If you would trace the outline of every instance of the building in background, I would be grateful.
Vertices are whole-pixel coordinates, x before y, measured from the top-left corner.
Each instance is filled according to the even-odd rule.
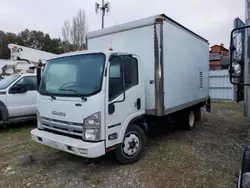
[[[225,45],[223,44],[219,44],[221,45],[215,45],[211,47],[210,54],[210,70],[218,70],[227,69],[229,65],[229,60],[227,64],[227,61],[224,61],[225,58],[223,57],[228,57],[229,55],[229,50],[223,46]],[[222,60],[223,58],[223,62],[222,64]]]

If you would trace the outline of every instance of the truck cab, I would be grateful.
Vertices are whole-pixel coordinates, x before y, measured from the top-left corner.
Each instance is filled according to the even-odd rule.
[[[34,74],[14,74],[7,77],[0,81],[0,103],[1,121],[5,122],[11,119],[36,117],[36,104],[37,88],[36,75]]]
[[[40,85],[37,103],[38,128],[31,131],[32,138],[37,142],[84,157],[95,158],[104,155],[107,151],[119,148],[117,154],[118,161],[122,163],[130,163],[138,159],[145,145],[145,128],[143,124],[139,123],[128,132],[128,126],[141,119],[142,115],[145,114],[145,92],[142,65],[139,57],[135,55],[116,52],[84,51],[86,52],[76,52],[60,55],[46,63]]]

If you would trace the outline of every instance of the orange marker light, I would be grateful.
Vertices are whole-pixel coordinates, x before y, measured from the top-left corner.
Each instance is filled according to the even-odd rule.
[[[115,146],[108,148],[107,151],[112,151],[116,149],[116,146]]]
[[[113,48],[109,48],[109,51],[113,51]]]
[[[164,20],[163,18],[156,18],[156,20],[154,21],[162,23]]]

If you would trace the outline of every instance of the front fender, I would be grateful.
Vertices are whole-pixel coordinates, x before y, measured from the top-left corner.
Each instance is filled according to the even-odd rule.
[[[122,127],[120,131],[120,133],[118,139],[118,143],[122,143],[127,129],[132,120],[136,118],[137,117],[139,117],[145,114],[145,110],[141,111],[139,111],[133,114],[132,114],[126,118],[122,125]]]
[[[9,119],[9,113],[7,108],[5,104],[1,101],[0,100],[0,105],[1,119],[3,121],[5,121]]]

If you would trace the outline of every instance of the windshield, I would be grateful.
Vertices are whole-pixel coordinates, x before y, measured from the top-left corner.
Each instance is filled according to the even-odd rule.
[[[105,61],[105,54],[89,54],[73,56],[54,59],[47,62],[42,78],[40,90],[41,94],[65,95],[74,95],[74,96],[78,93],[85,96],[93,94],[97,92],[101,89],[103,72]],[[76,92],[74,92],[71,90],[75,90]]]
[[[0,81],[0,89],[5,89],[6,88],[21,76],[19,75],[11,75],[5,78]]]

